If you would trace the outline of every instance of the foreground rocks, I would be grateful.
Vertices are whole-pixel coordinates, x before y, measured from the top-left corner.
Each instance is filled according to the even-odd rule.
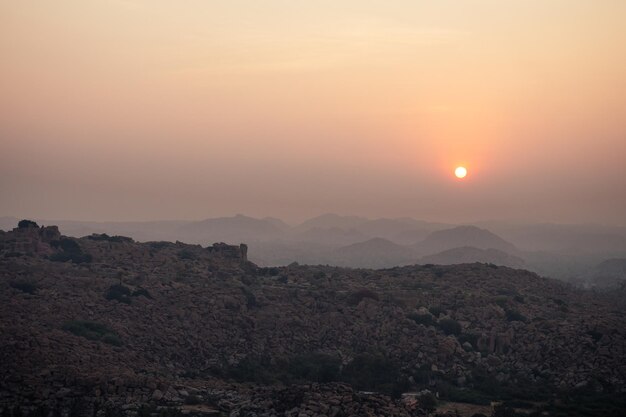
[[[323,416],[366,415],[426,415],[426,404],[401,398],[400,393],[428,389],[443,399],[480,394],[488,402],[502,398],[534,398],[543,402],[562,390],[587,390],[591,392],[624,393],[626,376],[626,335],[623,311],[605,296],[572,288],[525,271],[483,264],[410,266],[379,271],[293,265],[281,268],[259,268],[246,260],[246,246],[213,245],[209,247],[163,242],[137,243],[128,238],[98,235],[77,239],[62,237],[56,228],[28,225],[0,235],[0,409],[16,406],[57,408],[85,415],[114,407],[132,415],[149,406],[152,414],[175,406],[190,414]]]

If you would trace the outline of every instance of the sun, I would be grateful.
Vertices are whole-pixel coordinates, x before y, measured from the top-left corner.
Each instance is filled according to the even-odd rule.
[[[461,179],[465,178],[467,174],[467,170],[465,167],[461,166],[460,166],[455,169],[454,173],[457,178]]]

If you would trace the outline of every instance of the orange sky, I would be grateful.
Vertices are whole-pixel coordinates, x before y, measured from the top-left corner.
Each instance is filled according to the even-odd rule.
[[[226,1],[100,0],[4,1],[0,8],[0,215],[92,220],[193,219],[238,213],[294,220],[326,212],[379,216],[408,216],[430,220],[469,221],[489,219],[626,224],[626,0],[409,0],[387,1],[357,0],[230,0]],[[463,182],[453,179],[453,169],[464,163],[470,173]]]

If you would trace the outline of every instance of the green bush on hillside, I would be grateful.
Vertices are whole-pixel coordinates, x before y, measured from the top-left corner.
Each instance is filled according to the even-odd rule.
[[[110,286],[105,295],[106,300],[115,300],[127,304],[131,304],[131,291],[129,288],[119,284],[114,285]]]
[[[460,335],[462,331],[462,328],[459,322],[450,318],[444,318],[438,321],[438,327],[447,335]]]
[[[104,324],[96,322],[83,320],[75,320],[63,324],[62,329],[80,337],[83,337],[89,340],[99,341],[116,346],[120,346],[122,343],[118,335]]]

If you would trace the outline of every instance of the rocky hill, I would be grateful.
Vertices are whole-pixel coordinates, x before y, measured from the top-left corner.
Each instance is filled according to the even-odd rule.
[[[381,270],[295,265],[263,269],[247,261],[247,247],[217,244],[206,247],[168,242],[139,243],[121,236],[93,235],[78,239],[62,236],[56,227],[40,227],[23,221],[16,230],[0,233],[0,409],[41,414],[43,409],[71,415],[156,415],[174,409],[189,414],[325,416],[372,415],[420,416],[435,408],[434,399],[489,407],[491,400],[552,415],[580,415],[564,407],[585,404],[604,415],[618,415],[626,386],[626,333],[623,309],[604,295],[580,290],[526,271],[481,264],[410,266]]]
[[[420,258],[420,263],[428,263],[444,265],[448,265],[462,263],[474,263],[472,262],[488,263],[516,268],[523,268],[526,262],[521,258],[496,249],[481,249],[467,246],[457,248],[449,249],[442,252]]]
[[[457,226],[457,227],[433,232],[422,241],[414,245],[415,249],[422,255],[429,255],[460,247],[472,247],[482,249],[496,249],[511,254],[516,254],[518,251],[514,245],[489,231],[484,229],[473,226]]]
[[[368,268],[380,268],[404,265],[415,262],[416,257],[410,248],[402,246],[383,238],[374,238],[366,241],[338,248],[327,257],[333,265],[340,266],[352,266],[356,265]]]

